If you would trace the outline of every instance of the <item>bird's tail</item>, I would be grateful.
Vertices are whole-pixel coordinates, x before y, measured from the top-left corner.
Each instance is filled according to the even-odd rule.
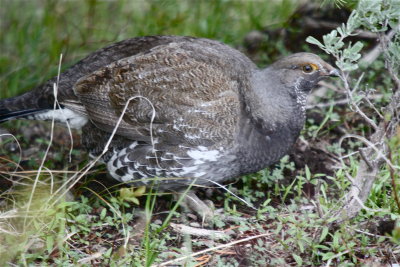
[[[0,100],[0,123],[13,119],[22,118],[33,118],[35,114],[48,110],[53,108],[48,104],[39,104],[43,101],[38,101],[39,99],[37,96],[35,97],[34,93],[31,91],[16,97],[14,97]]]
[[[2,108],[1,105],[1,101],[0,103],[0,123],[13,119],[22,118],[28,118],[38,113],[43,112],[43,110],[41,109],[34,109],[16,110],[9,110],[6,108]]]

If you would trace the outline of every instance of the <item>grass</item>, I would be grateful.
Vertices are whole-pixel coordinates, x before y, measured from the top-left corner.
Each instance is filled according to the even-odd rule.
[[[335,213],[340,207],[346,189],[351,185],[344,172],[354,173],[359,165],[356,157],[350,157],[346,165],[327,175],[313,165],[323,152],[319,151],[316,159],[311,158],[312,149],[299,155],[310,159],[300,167],[293,155],[285,157],[273,168],[243,177],[238,183],[229,185],[228,189],[243,198],[258,210],[252,210],[231,194],[218,189],[211,197],[230,219],[223,220],[217,216],[211,230],[223,231],[228,237],[227,241],[195,236],[188,237],[173,230],[170,223],[181,221],[176,204],[163,197],[118,185],[108,185],[102,167],[93,168],[72,190],[56,190],[68,186],[66,180],[80,171],[87,163],[86,156],[76,143],[69,162],[69,137],[63,128],[55,127],[51,146],[41,172],[37,172],[49,142],[50,125],[19,122],[5,124],[19,141],[22,151],[21,159],[14,141],[4,141],[0,147],[0,179],[18,179],[19,184],[0,187],[0,264],[73,266],[77,265],[148,266],[182,258],[187,266],[209,265],[233,266],[300,265],[316,266],[329,264],[347,266],[369,264],[373,261],[390,262],[400,261],[400,225],[392,233],[381,230],[375,224],[382,221],[390,223],[399,219],[399,212],[393,196],[396,192],[391,184],[393,178],[398,185],[400,179],[398,172],[391,176],[387,166],[383,167],[363,211],[356,218],[339,225],[332,225]],[[188,35],[217,39],[240,49],[247,32],[287,25],[287,19],[296,7],[295,1],[196,1],[21,1],[3,0],[0,12],[0,89],[0,98],[15,96],[56,75],[60,53],[65,57],[61,68],[66,68],[89,53],[110,43],[139,35],[167,34]],[[361,144],[349,142],[343,149],[336,145],[340,136],[335,131],[340,125],[350,125],[345,129],[363,133],[370,131],[345,108],[329,107],[324,110],[321,120],[310,118],[302,137],[312,143],[325,142],[332,146],[329,151],[334,154],[344,149],[355,149]],[[388,88],[392,83],[385,77],[378,76],[383,66],[382,61],[378,61],[371,72],[367,73],[369,83]],[[392,164],[400,166],[399,136],[389,142],[392,152]],[[280,46],[276,40],[269,40],[266,47]],[[197,220],[188,218],[187,224],[196,227]],[[329,97],[334,97],[335,91],[328,91]],[[37,187],[33,194],[31,185],[35,183]],[[145,213],[143,222],[137,216]],[[79,140],[78,134],[74,132],[74,140]]]
[[[261,30],[268,25],[282,25],[293,11],[296,5],[294,1],[286,0],[267,3],[263,1],[181,1],[177,0],[139,1],[55,1],[48,0],[38,1],[24,1],[2,0],[1,17],[1,29],[0,48],[2,52],[0,58],[0,88],[5,89],[0,91],[0,98],[15,96],[27,90],[56,75],[60,53],[64,54],[64,61],[62,67],[66,68],[91,52],[113,42],[137,36],[150,35],[186,35],[216,39],[237,46],[241,45],[244,37],[250,30]]]

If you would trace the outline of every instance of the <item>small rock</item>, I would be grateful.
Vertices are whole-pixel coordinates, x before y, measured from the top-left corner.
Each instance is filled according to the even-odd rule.
[[[201,226],[199,223],[195,222],[191,222],[189,225],[193,227],[200,228]]]
[[[156,219],[156,221],[155,219],[153,223],[157,225],[162,225],[162,221],[160,219]]]

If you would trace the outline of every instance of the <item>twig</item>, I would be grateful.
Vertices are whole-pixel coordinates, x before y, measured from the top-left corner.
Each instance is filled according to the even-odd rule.
[[[13,163],[15,163],[16,166],[14,171],[12,172],[13,174],[17,172],[17,171],[20,166],[20,165],[22,158],[22,149],[20,144],[18,140],[13,134],[9,133],[2,133],[4,134],[0,134],[0,137],[4,137],[8,136],[12,137],[17,144],[19,152],[18,161],[19,162],[13,162],[9,160],[6,160]]]
[[[201,257],[196,259],[197,261],[201,261],[199,262],[195,265],[194,266],[194,267],[198,267],[205,266],[206,263],[209,262],[209,261],[211,257],[210,255],[204,255]]]
[[[245,204],[250,208],[254,210],[257,210],[252,204],[248,202],[244,199],[240,197],[234,193],[225,186],[217,182],[210,179],[206,179],[207,181],[212,183],[216,185],[220,188],[221,188],[232,195]]]
[[[370,106],[380,118],[381,119],[383,120],[384,118],[383,116],[377,109],[373,104],[368,97],[368,95],[364,96],[363,99],[365,99]]]
[[[362,57],[359,62],[361,65],[365,65],[367,66],[373,63],[379,56],[383,51],[385,51],[381,41],[377,43],[377,45]],[[393,29],[386,35],[386,40],[391,40],[394,36],[397,30]],[[374,40],[376,37],[376,35],[374,34],[375,35]]]
[[[360,150],[359,148],[359,153],[362,159],[364,160],[368,167],[368,171],[372,171],[373,169],[373,167],[369,160],[365,154],[364,150],[362,147]]]
[[[382,52],[382,48],[380,44],[378,43],[376,46],[367,53],[360,59],[359,64],[364,66],[368,66],[374,62],[379,56]]]
[[[171,264],[179,262],[186,259],[190,257],[194,257],[206,253],[229,247],[255,239],[263,237],[269,236],[272,234],[270,233],[263,233],[265,234],[261,234],[254,236],[250,236],[250,237],[238,240],[225,244],[220,245],[215,247],[206,249],[192,254],[174,259],[157,265],[152,265],[155,266],[161,267],[163,266],[167,266]]]
[[[343,99],[341,99],[325,103],[321,103],[317,104],[309,105],[306,106],[306,109],[321,108],[325,108],[329,107],[333,105],[334,106],[345,105],[349,104],[349,99],[347,98]],[[383,96],[382,94],[378,94],[376,95],[368,95],[363,98],[367,100],[367,102],[371,103],[370,100],[379,100],[383,98]]]
[[[349,100],[349,103],[352,108],[354,108],[355,112],[361,116],[370,126],[374,128],[375,132],[378,128],[377,124],[364,113],[357,104],[354,100],[353,97],[354,92],[358,89],[358,86],[361,81],[363,77],[363,73],[360,77],[357,82],[356,86],[351,91],[350,86],[348,80],[348,74],[341,73],[343,74],[339,75],[344,83],[344,87],[346,91],[346,94]]]

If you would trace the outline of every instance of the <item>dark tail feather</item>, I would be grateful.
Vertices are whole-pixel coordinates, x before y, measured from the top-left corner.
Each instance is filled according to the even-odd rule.
[[[52,109],[53,107],[52,103],[54,103],[53,101],[49,102],[49,100],[53,100],[54,98],[52,94],[47,94],[47,92],[43,86],[42,86],[30,91],[29,91],[21,95],[5,99],[0,99],[0,123],[7,121],[11,119],[20,118],[27,118],[31,115],[42,112],[45,110]]]
[[[0,108],[0,123],[7,121],[11,119],[20,118],[25,118],[29,116],[39,112],[43,112],[43,109],[34,109],[16,110],[9,110],[5,108]]]

